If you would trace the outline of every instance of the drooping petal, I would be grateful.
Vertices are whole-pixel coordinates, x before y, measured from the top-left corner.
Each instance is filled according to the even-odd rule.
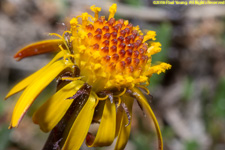
[[[9,128],[16,127],[17,127],[24,114],[25,114],[27,110],[39,94],[55,77],[62,71],[67,67],[64,62],[60,60],[54,63],[47,68],[45,68],[47,69],[38,75],[40,76],[36,78],[25,90],[22,94],[17,102],[13,112],[11,123]]]
[[[46,71],[46,67],[47,68],[53,63],[63,56],[63,52],[61,50],[49,63],[42,68],[26,78],[25,79],[21,81],[11,89],[5,98],[5,100],[9,98],[11,96],[19,92],[29,85],[30,84],[32,84],[30,83],[36,79],[34,78],[37,78],[42,72]]]
[[[94,96],[91,93],[89,97],[89,98],[82,109],[79,113],[71,128],[68,135],[63,147],[62,150],[78,150],[81,146],[88,132],[89,128],[90,125],[93,117],[94,112],[95,100],[96,100]]]
[[[64,115],[70,106],[73,101],[73,100],[66,98],[70,97],[76,93],[84,83],[84,82],[80,80],[76,80],[69,83],[61,89],[50,98],[34,113],[33,118],[33,122],[39,125],[42,131],[47,132],[48,132],[54,128]]]
[[[133,94],[143,108],[152,119],[154,123],[156,130],[158,138],[158,148],[159,150],[163,150],[163,141],[159,125],[158,126],[158,122],[154,114],[154,113],[151,108],[147,100],[141,91],[137,88],[133,88],[131,89],[133,93]]]
[[[82,110],[88,99],[91,91],[91,86],[87,85],[89,84],[84,83],[84,85],[78,90],[76,94],[79,93],[83,93],[83,94],[77,97],[72,103],[61,120],[60,121],[52,130],[43,148],[43,150],[48,150],[59,149],[61,150],[66,140],[72,126],[77,117],[80,113],[81,109]]]
[[[116,128],[116,108],[115,103],[111,103],[109,99],[106,99],[104,108],[102,116],[101,121],[97,134],[93,143],[88,143],[88,141],[87,140],[87,145],[90,147],[107,146],[111,145],[114,140],[115,136]]]
[[[49,40],[46,40],[34,43],[31,44],[23,48],[14,55],[14,59],[15,58],[18,60],[20,60],[26,57],[27,57],[31,56],[45,53],[55,51],[59,51],[60,49],[59,50],[59,45],[63,44],[63,40],[61,39],[53,39]]]
[[[115,150],[120,150],[124,149],[128,141],[130,133],[131,127],[131,123],[128,125],[127,125],[129,121],[126,113],[122,107],[119,107],[118,111],[117,112],[117,128],[116,126],[117,131],[116,132],[118,137],[117,138],[116,147],[115,145]],[[121,99],[122,99],[122,101],[127,107],[130,115],[132,120],[132,113],[133,99],[132,97],[125,95],[123,95]]]

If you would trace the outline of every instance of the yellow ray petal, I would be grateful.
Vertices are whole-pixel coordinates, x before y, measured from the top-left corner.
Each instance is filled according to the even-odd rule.
[[[67,67],[63,61],[58,61],[47,67],[45,72],[40,73],[38,78],[33,81],[25,90],[22,94],[17,102],[13,112],[11,123],[9,128],[16,127],[17,127],[24,114],[25,114],[27,110],[33,102],[38,95],[54,78],[62,71]]]
[[[95,101],[95,97],[91,94],[90,94],[89,98],[84,106],[78,115],[71,128],[71,130],[70,130],[64,145],[62,149],[63,150],[78,150],[81,146],[88,132],[89,128],[90,125],[93,117],[94,111]]]
[[[128,123],[128,118],[126,112],[122,109],[119,108],[117,114],[117,124],[118,122],[116,129],[117,127],[117,132],[118,136],[115,148],[115,150],[120,150],[124,149],[128,141],[130,133],[131,127],[131,123],[127,126],[126,126]],[[132,110],[133,102],[133,98],[129,97],[131,96],[123,95],[121,99],[122,99],[122,103],[123,101],[126,105],[128,109],[130,115],[132,116]]]
[[[5,100],[7,99],[11,96],[17,93],[22,90],[26,87],[37,77],[44,71],[53,63],[60,58],[63,57],[63,53],[61,50],[49,63],[39,70],[34,73],[23,80],[21,81],[11,89],[5,98]]]
[[[47,132],[48,132],[54,128],[64,115],[70,106],[73,101],[73,100],[66,98],[73,96],[80,88],[84,83],[84,82],[80,80],[76,80],[76,81],[71,82],[65,86],[56,93],[50,98],[34,113],[33,118],[33,122],[39,125],[42,131]]]
[[[59,47],[60,44],[63,44],[63,40],[61,39],[53,39],[49,40],[46,40],[34,43],[31,44],[23,48],[14,55],[14,59],[15,58],[18,60],[20,60],[26,57],[27,57],[31,56],[45,53],[53,51],[58,51],[60,50]]]
[[[147,113],[152,119],[154,123],[158,137],[158,148],[159,150],[163,150],[163,141],[159,125],[158,124],[158,123],[153,111],[152,110],[147,100],[141,91],[137,88],[132,88],[134,89],[131,89],[134,94],[134,95],[140,104],[144,109]]]
[[[86,144],[90,147],[104,146],[108,146],[111,145],[114,140],[115,136],[116,128],[116,107],[115,103],[112,104],[108,98],[105,102],[105,104],[102,116],[101,121],[97,134],[93,143],[88,143]]]

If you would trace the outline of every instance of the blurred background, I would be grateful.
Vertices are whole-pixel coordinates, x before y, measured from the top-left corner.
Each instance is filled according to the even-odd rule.
[[[33,42],[54,37],[49,37],[47,34],[53,32],[61,34],[64,30],[63,23],[85,11],[91,13],[89,7],[94,4],[99,7],[103,7],[100,15],[108,15],[108,9],[113,2],[117,2],[118,8],[116,18],[128,19],[134,26],[139,25],[143,31],[149,30],[153,30],[157,31],[157,41],[161,42],[162,46],[162,51],[152,57],[154,62],[163,61],[172,64],[172,69],[161,75],[153,75],[149,88],[153,97],[150,104],[158,119],[162,132],[164,140],[165,150],[225,150],[225,5],[203,5],[199,6],[191,5],[153,5],[153,0],[119,0],[115,1],[101,0],[0,0],[0,113],[0,150],[40,150],[44,144],[48,134],[41,132],[38,126],[32,123],[32,114],[36,108],[40,106],[55,90],[55,83],[51,84],[38,98],[32,106],[17,129],[8,130],[8,128],[14,105],[20,94],[14,96],[7,101],[3,101],[4,97],[13,86],[22,79],[43,66],[49,61],[53,54],[48,54],[24,59],[18,62],[13,59],[13,55],[21,48],[26,45]],[[133,111],[132,129],[129,141],[126,148],[128,150],[156,150],[157,140],[155,131],[151,121],[148,117],[145,117],[140,109],[136,104]],[[113,146],[105,148],[95,148],[99,150],[113,149]],[[83,150],[93,150],[94,148],[82,147]]]

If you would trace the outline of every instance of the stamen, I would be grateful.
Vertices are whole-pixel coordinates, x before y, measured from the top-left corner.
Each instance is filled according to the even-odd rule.
[[[161,64],[153,66],[152,66],[148,72],[145,72],[146,76],[151,74],[155,73],[159,74],[163,72],[163,73],[167,70],[171,68],[171,65],[166,63],[161,63]]]
[[[59,45],[60,50],[64,52],[63,59],[65,63],[68,65],[68,61],[69,61],[69,63],[72,63],[73,64],[71,59],[69,59],[71,56],[73,59],[75,56],[71,54],[68,54],[68,52],[70,53],[70,50],[68,49],[66,50],[62,46],[62,45]],[[72,65],[72,66],[74,66]],[[68,50],[68,51],[67,50]],[[67,60],[68,59],[68,60]]]
[[[107,95],[104,97],[103,98],[99,97],[98,96],[94,91],[93,93],[94,97],[96,98],[96,102],[94,108],[96,107],[99,102],[100,101],[105,100],[110,96]]]
[[[112,95],[115,97],[119,97],[123,95],[124,93],[125,95],[126,89],[125,87],[123,91],[123,92],[117,95]]]
[[[96,97],[100,100],[105,100],[110,96],[106,95],[105,97],[98,97],[98,96]]]
[[[95,14],[95,20],[99,19],[98,18],[98,14],[101,10],[101,8],[99,7],[95,7],[95,5],[91,6],[90,8]]]
[[[71,31],[67,31],[69,30],[65,31],[64,30],[62,37],[66,37],[64,36],[69,33],[70,35],[71,33]]]
[[[109,20],[114,17],[115,14],[117,9],[117,5],[115,4],[113,4],[109,9],[110,14],[109,15]]]
[[[150,93],[149,89],[143,85],[138,85],[138,83],[136,86],[141,88],[142,90],[143,88],[148,96]]]
[[[119,107],[121,104],[121,100],[122,102],[121,97],[118,97],[117,107]]]
[[[145,34],[143,42],[147,42],[146,41],[151,39],[153,40],[156,40],[155,35],[156,37],[156,32],[154,31],[148,31],[146,35]]]
[[[61,39],[62,39],[64,38],[60,35],[56,33],[49,33],[50,36],[56,36],[60,38]]]
[[[149,54],[149,55],[153,55],[161,51],[161,47],[160,49],[161,45],[159,42],[152,42],[151,45],[147,50]]]

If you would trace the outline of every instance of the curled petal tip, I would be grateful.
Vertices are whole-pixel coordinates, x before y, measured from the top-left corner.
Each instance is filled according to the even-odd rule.
[[[27,57],[36,55],[50,52],[54,51],[58,51],[59,49],[58,45],[63,44],[63,41],[60,39],[52,39],[50,40],[46,40],[34,43],[31,44],[23,48],[14,55],[14,58],[18,61],[22,59]]]

